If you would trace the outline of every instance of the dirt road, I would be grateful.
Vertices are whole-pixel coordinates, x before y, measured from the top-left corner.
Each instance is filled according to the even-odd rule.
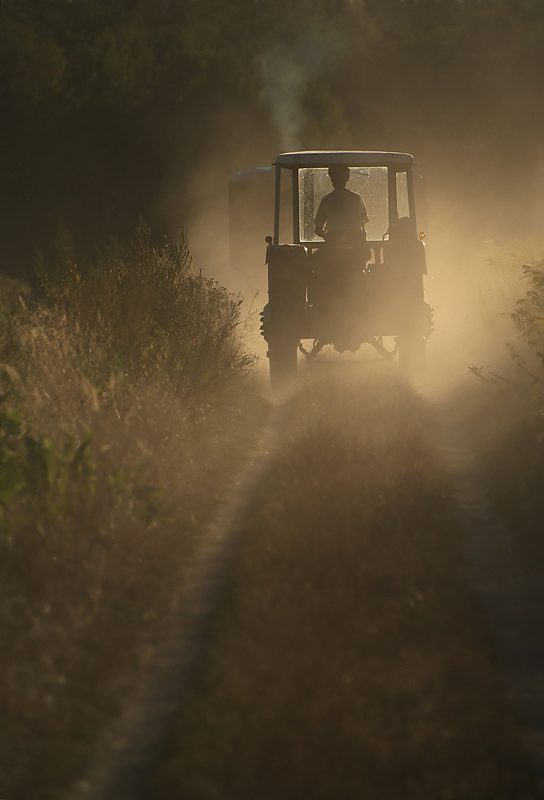
[[[466,533],[466,547],[470,584],[483,603],[491,628],[507,698],[521,724],[523,742],[536,775],[540,792],[544,796],[544,576],[542,564],[530,562],[513,529],[494,510],[488,499],[494,492],[482,462],[477,457],[458,409],[440,407],[439,445],[447,461],[450,479],[455,490],[461,523]]]
[[[174,612],[163,652],[150,662],[148,677],[128,714],[104,741],[95,762],[72,796],[143,800],[239,798],[476,798],[534,798],[542,796],[527,717],[520,702],[510,704],[504,675],[513,675],[507,655],[524,650],[520,640],[508,650],[496,621],[519,600],[507,595],[500,602],[483,580],[494,576],[505,586],[507,553],[486,564],[495,529],[485,523],[479,481],[464,458],[468,451],[453,427],[438,432],[428,405],[397,377],[387,374],[346,381],[326,378],[304,388],[276,415],[270,432],[205,541]],[[519,617],[509,617],[509,625],[517,627]]]

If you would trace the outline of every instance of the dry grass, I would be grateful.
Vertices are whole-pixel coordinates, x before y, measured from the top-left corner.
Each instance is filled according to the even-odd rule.
[[[223,800],[245,798],[419,798],[536,798],[523,763],[515,725],[505,708],[493,655],[477,604],[467,587],[458,524],[440,461],[427,442],[425,432],[429,422],[424,404],[406,385],[393,378],[311,387],[296,400],[289,444],[279,453],[247,519],[244,551],[215,624],[213,643],[201,674],[181,718],[171,752],[156,777],[157,799]]]
[[[544,513],[544,499],[542,488],[544,481],[544,453],[543,416],[541,410],[543,399],[541,389],[534,393],[534,388],[523,385],[495,385],[485,384],[472,387],[472,402],[468,405],[458,398],[458,408],[462,410],[465,424],[470,431],[473,444],[486,469],[488,501],[516,535],[516,543],[527,556],[527,568],[542,570],[544,563],[544,539],[542,535],[542,521]]]
[[[61,788],[80,776],[98,733],[117,712],[129,688],[126,680],[154,639],[155,623],[168,611],[172,588],[202,526],[211,518],[232,473],[237,472],[267,413],[266,404],[256,399],[241,339],[238,301],[212,282],[193,274],[185,242],[155,250],[144,228],[126,249],[116,245],[83,269],[66,245],[54,280],[47,276],[41,298],[10,283],[0,317],[1,358],[0,459],[0,703],[0,795],[7,797],[58,798]]]
[[[457,398],[472,432],[474,442],[486,466],[489,479],[489,500],[501,515],[518,534],[517,540],[527,551],[528,563],[541,569],[544,562],[544,544],[542,534],[544,462],[544,262],[541,256],[520,260],[512,256],[498,263],[504,278],[511,281],[517,275],[518,279],[507,295],[511,313],[502,316],[509,317],[512,324],[511,339],[505,346],[505,356],[501,362],[485,369],[471,368],[483,381],[463,398]]]

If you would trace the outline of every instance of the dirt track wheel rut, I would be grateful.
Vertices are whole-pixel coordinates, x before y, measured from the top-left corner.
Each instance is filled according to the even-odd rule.
[[[236,553],[238,525],[257,484],[262,480],[278,442],[287,409],[287,402],[276,406],[248,464],[237,477],[218,513],[204,534],[189,565],[180,577],[180,590],[173,600],[172,608],[160,645],[148,658],[137,681],[131,700],[120,717],[100,740],[86,773],[65,796],[65,800],[148,800],[147,778],[161,755],[172,725],[206,645],[208,623],[217,603],[230,565]]]
[[[452,480],[458,498],[460,519],[467,534],[466,540],[470,579],[475,590],[482,599],[494,636],[501,669],[511,706],[521,723],[524,743],[538,776],[540,792],[544,794],[544,577],[529,565],[521,552],[513,533],[493,510],[487,500],[487,478],[483,467],[470,444],[469,438],[460,421],[441,412],[440,416],[447,419],[439,428],[439,444],[449,466]]]

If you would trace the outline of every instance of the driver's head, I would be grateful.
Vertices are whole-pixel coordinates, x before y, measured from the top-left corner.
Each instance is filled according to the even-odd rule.
[[[328,174],[335,189],[345,188],[350,176],[350,171],[348,166],[344,164],[334,164],[329,167]]]

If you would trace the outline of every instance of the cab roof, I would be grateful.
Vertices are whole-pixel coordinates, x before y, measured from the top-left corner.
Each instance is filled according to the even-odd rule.
[[[413,164],[413,156],[405,153],[374,151],[301,151],[279,154],[273,164],[287,168],[304,167],[327,167],[333,164],[345,164],[349,166],[386,166],[391,163],[406,164]]]

